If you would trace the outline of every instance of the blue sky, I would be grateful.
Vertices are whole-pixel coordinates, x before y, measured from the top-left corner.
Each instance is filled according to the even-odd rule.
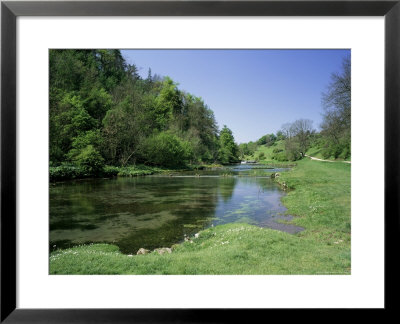
[[[321,93],[325,91],[330,81],[331,74],[340,71],[343,57],[350,55],[350,50],[122,50],[122,54],[128,63],[137,65],[141,77],[146,78],[150,67],[153,74],[170,77],[179,84],[179,88],[202,98],[207,105],[213,110],[220,129],[226,124],[233,132],[236,142],[241,143],[255,140],[268,133],[276,133],[284,123],[291,122],[301,118],[314,120],[314,128],[318,129],[322,119]]]

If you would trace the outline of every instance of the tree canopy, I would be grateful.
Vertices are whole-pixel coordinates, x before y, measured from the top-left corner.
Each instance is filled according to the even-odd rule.
[[[119,166],[140,163],[165,166],[176,166],[190,163],[215,162],[230,163],[237,160],[237,148],[231,131],[226,127],[219,132],[213,111],[205,104],[201,98],[179,89],[177,83],[168,77],[160,77],[149,71],[146,80],[140,77],[135,66],[126,63],[119,50],[68,50],[50,50],[50,162],[55,165],[66,162],[84,166],[91,172],[98,170],[105,164]]]

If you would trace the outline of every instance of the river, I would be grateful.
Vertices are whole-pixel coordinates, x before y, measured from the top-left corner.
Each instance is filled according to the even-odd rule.
[[[130,254],[135,253],[140,248],[152,249],[160,247],[168,247],[183,240],[208,227],[231,222],[243,222],[263,227],[269,227],[294,233],[302,229],[291,225],[280,224],[277,219],[291,219],[283,215],[287,209],[281,204],[281,197],[286,194],[270,177],[271,172],[283,172],[288,169],[268,169],[259,165],[237,165],[226,168],[214,170],[185,172],[130,178],[94,179],[50,184],[50,250],[65,248],[81,244],[100,243],[111,243],[117,245],[123,253]]]

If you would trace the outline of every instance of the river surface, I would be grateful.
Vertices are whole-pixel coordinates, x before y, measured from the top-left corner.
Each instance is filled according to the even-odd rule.
[[[74,245],[104,242],[116,244],[123,253],[134,254],[140,248],[151,249],[170,246],[183,241],[186,236],[190,237],[199,231],[208,227],[233,222],[243,222],[263,227],[269,227],[294,233],[301,229],[294,226],[276,223],[276,219],[291,219],[283,215],[287,209],[281,204],[281,197],[285,194],[270,177],[271,172],[283,172],[288,169],[266,169],[259,165],[236,165],[224,169],[174,173],[150,176],[128,178],[96,179],[64,182],[50,185],[50,249],[66,248]]]

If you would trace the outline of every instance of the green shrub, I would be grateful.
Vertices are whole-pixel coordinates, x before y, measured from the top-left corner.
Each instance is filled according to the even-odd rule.
[[[280,150],[280,152],[273,154],[272,158],[275,160],[283,162],[281,161],[288,161],[285,151],[284,153],[283,150]]]
[[[148,139],[144,146],[144,153],[148,161],[150,161],[154,164],[163,166],[172,167],[185,165],[190,158],[192,154],[190,144],[187,142],[182,140],[175,135],[167,132],[162,132]]]
[[[56,166],[50,166],[49,169],[49,175],[50,181],[59,181],[69,179],[73,179],[85,177],[85,172],[81,167],[73,165],[63,164],[64,165]]]
[[[290,151],[286,151],[286,156],[287,160],[292,161],[296,161],[300,159],[301,159],[301,153],[299,151],[293,150],[288,150]]]
[[[347,147],[345,147],[342,151],[339,156],[339,158],[346,159],[350,158],[350,149]]]
[[[121,168],[120,167],[112,166],[104,166],[103,170],[102,171],[102,175],[105,177],[110,177],[117,176],[120,171]]]
[[[99,174],[102,170],[104,166],[104,160],[100,153],[91,145],[87,145],[84,149],[81,149],[79,154],[74,157],[74,162],[79,166],[89,175],[95,175]]]

